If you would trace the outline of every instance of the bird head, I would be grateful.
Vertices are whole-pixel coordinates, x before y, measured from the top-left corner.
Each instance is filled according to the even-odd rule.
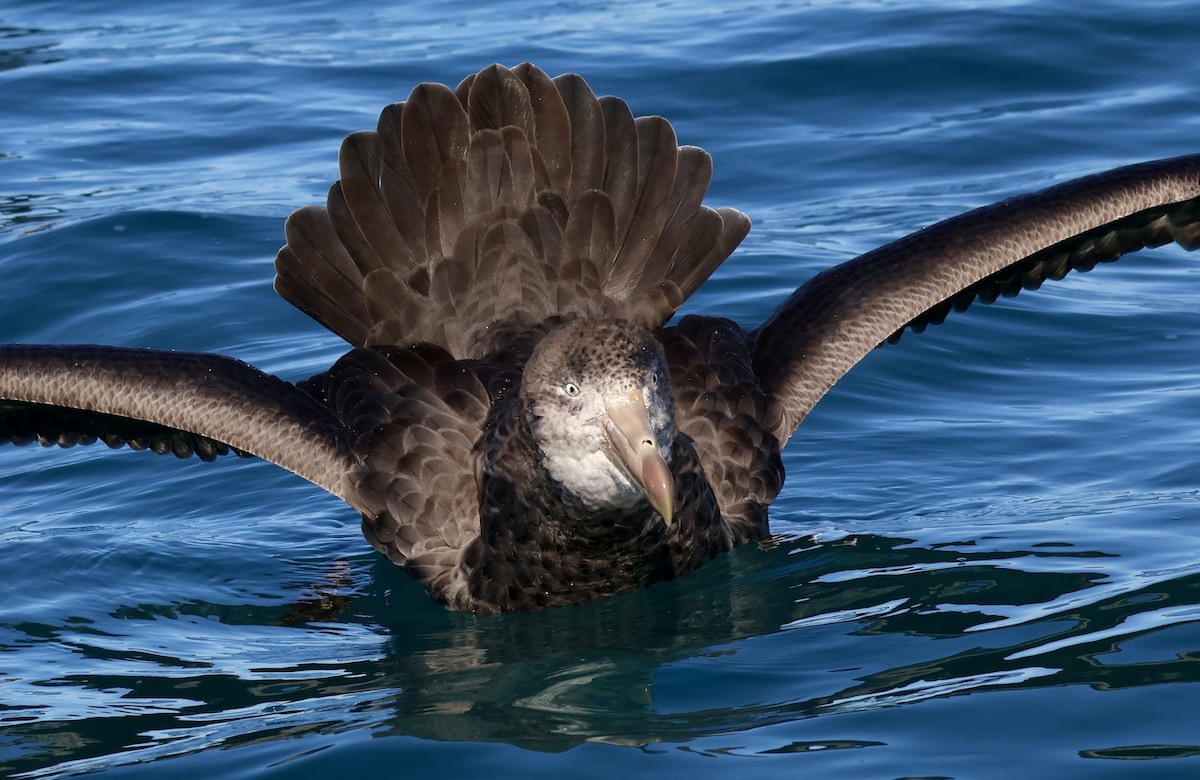
[[[644,500],[670,525],[674,508],[674,484],[670,466],[675,435],[674,406],[666,360],[661,344],[648,330],[621,320],[585,319],[570,322],[547,335],[534,349],[526,365],[520,390],[534,437],[549,475],[586,506],[598,509],[633,507]]]

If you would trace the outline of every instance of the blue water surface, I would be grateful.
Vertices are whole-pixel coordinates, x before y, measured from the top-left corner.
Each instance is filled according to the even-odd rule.
[[[1199,259],[1175,247],[1155,250],[965,315],[868,356],[814,411],[784,454],[789,481],[772,511],[773,543],[739,549],[688,577],[618,599],[541,613],[482,619],[445,612],[362,541],[355,512],[301,479],[260,461],[187,462],[104,448],[0,448],[0,775],[17,777],[214,778],[473,776],[827,778],[1200,776],[1200,299]],[[677,2],[497,0],[486,2],[57,3],[0,1],[0,341],[110,344],[224,352],[295,381],[325,369],[347,346],[272,293],[272,263],[288,212],[325,199],[340,140],[425,79],[452,83],[490,63],[535,62],[552,75],[573,70],[642,113],[668,116],[682,142],[708,148],[717,165],[709,202],[745,210],[756,226],[741,248],[685,307],[754,324],[812,273],[932,222],[1008,195],[1128,162],[1200,151],[1200,17],[1193,2]]]

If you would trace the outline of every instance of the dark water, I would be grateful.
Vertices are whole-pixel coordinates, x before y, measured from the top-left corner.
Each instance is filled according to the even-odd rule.
[[[0,448],[0,776],[51,777],[89,771],[106,778],[554,775],[569,777],[1191,777],[1200,775],[1200,367],[1200,264],[1171,248],[1145,254],[955,320],[871,355],[819,405],[787,450],[788,485],[773,511],[774,545],[738,550],[692,576],[624,598],[534,615],[479,619],[443,612],[364,544],[353,511],[299,479],[261,462],[189,463],[126,452]],[[423,2],[383,10],[370,3],[179,4],[6,2],[0,16],[0,341],[100,343],[220,351],[295,380],[325,368],[346,346],[274,296],[269,285],[284,218],[294,207],[321,201],[336,172],[337,143],[423,79],[453,82],[493,61],[584,73],[597,92],[623,95],[638,114],[661,113],[717,159],[711,204],[739,206],[756,222],[748,241],[688,307],[755,323],[811,273],[935,220],[1016,192],[1130,161],[1200,151],[1200,13],[1193,3],[628,3],[500,1],[472,6]]]

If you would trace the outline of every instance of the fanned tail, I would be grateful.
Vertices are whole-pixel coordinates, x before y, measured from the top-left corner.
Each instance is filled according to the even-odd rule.
[[[511,70],[495,65],[465,79],[454,91],[440,84],[421,84],[406,101],[384,109],[376,130],[356,133],[344,140],[339,158],[340,180],[331,187],[326,206],[300,209],[286,223],[287,244],[278,254],[276,288],[283,297],[356,346],[437,343],[459,358],[479,358],[521,351],[527,333],[545,323],[587,316],[619,317],[657,329],[735,248],[749,229],[749,219],[733,209],[713,210],[701,204],[713,171],[710,157],[698,147],[679,147],[671,124],[659,117],[634,118],[626,103],[614,97],[597,98],[581,77],[570,74],[552,79],[528,62]]]

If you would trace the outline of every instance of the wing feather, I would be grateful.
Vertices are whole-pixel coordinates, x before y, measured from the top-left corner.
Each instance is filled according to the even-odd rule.
[[[754,335],[754,364],[771,401],[778,439],[785,442],[829,387],[873,348],[908,327],[920,329],[977,300],[987,301],[1064,276],[1071,270],[1085,270],[1130,251],[1174,241],[1191,250],[1200,245],[1200,154],[1128,166],[1067,182],[1033,193],[1019,196],[945,220],[817,275],[783,302]]]
[[[110,445],[123,443],[184,456],[188,448],[215,455],[226,447],[261,457],[303,477],[358,507],[350,479],[358,464],[343,426],[325,406],[301,389],[239,361],[219,355],[91,346],[0,345],[0,398],[19,404],[0,404],[0,408],[19,416],[33,409],[45,420],[48,414],[67,436],[66,442],[89,442],[101,438]]]

